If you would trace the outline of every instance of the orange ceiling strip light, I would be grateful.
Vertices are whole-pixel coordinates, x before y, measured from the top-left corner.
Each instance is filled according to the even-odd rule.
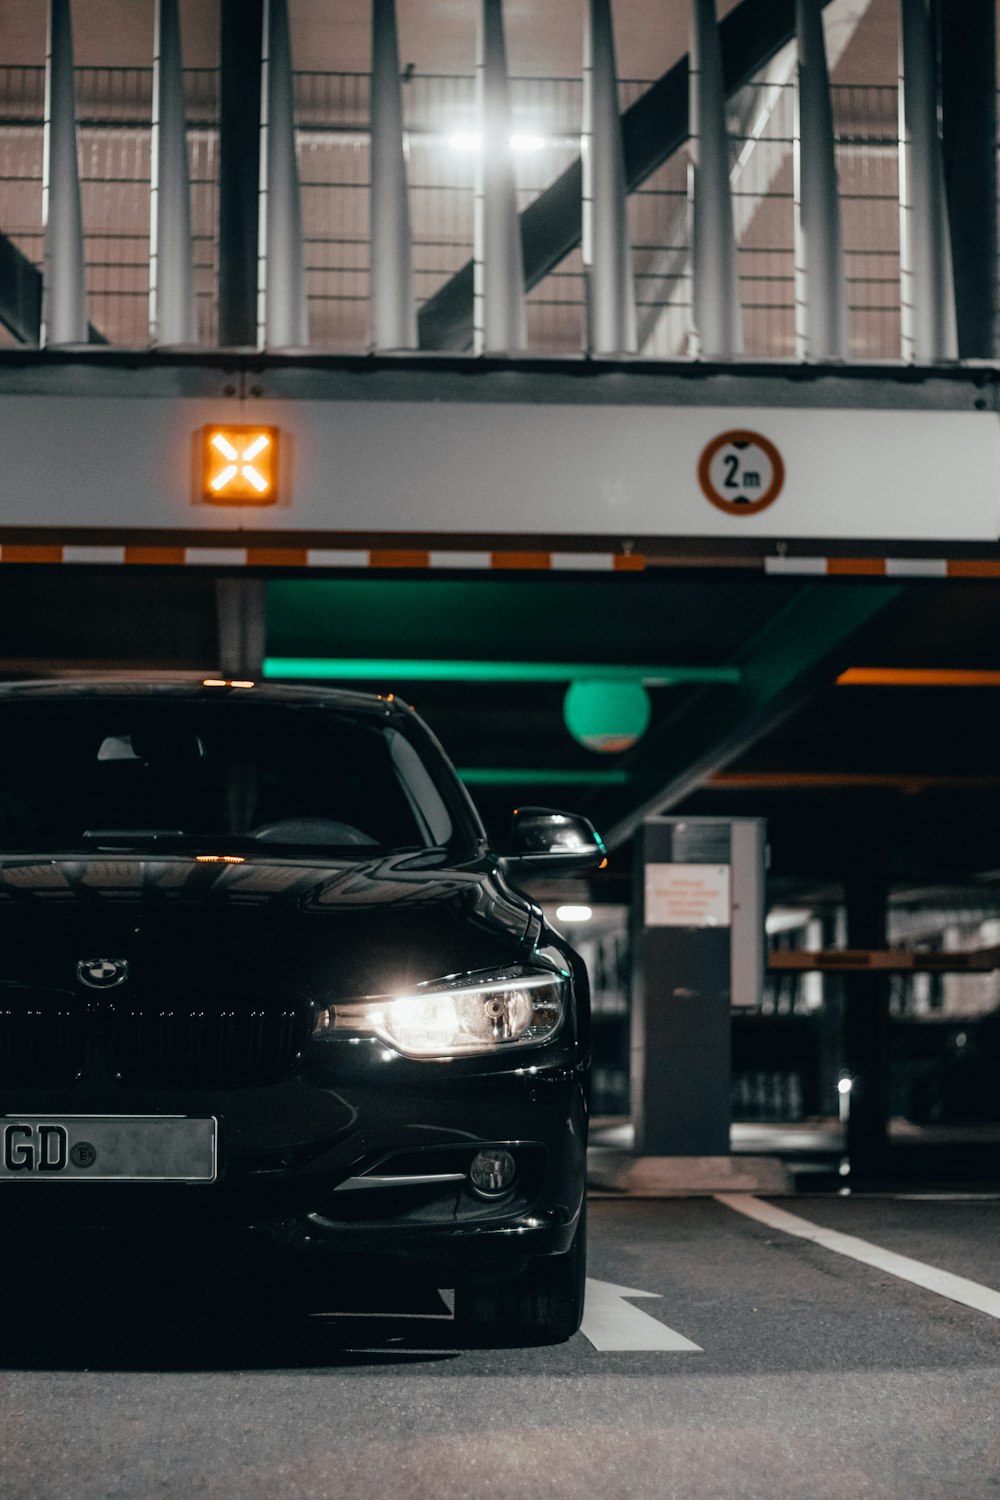
[[[883,773],[795,772],[784,771],[762,772],[736,772],[715,772],[704,784],[710,790],[806,790],[875,788],[913,793],[936,789],[959,790],[991,789],[1000,786],[1000,775],[944,775],[914,772]]]
[[[838,686],[897,686],[920,687],[1000,687],[1000,670],[973,670],[945,668],[872,668],[854,667],[840,674],[836,680]]]

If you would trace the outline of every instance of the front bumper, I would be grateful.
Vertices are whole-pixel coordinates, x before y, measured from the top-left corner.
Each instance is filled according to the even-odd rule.
[[[294,1075],[263,1087],[217,1091],[154,1091],[125,1088],[108,1078],[57,1090],[5,1090],[2,1112],[14,1117],[89,1113],[214,1115],[219,1121],[219,1178],[212,1184],[108,1184],[19,1180],[0,1183],[0,1229],[7,1243],[27,1239],[53,1242],[70,1232],[80,1243],[191,1254],[214,1247],[234,1256],[290,1249],[335,1260],[344,1257],[375,1267],[383,1260],[444,1285],[479,1274],[514,1273],[528,1257],[561,1253],[569,1247],[585,1192],[586,1111],[584,1073],[570,1036],[504,1056],[428,1062],[403,1058],[375,1041],[340,1038],[314,1042]],[[476,1197],[464,1175],[472,1156],[485,1146],[505,1146],[519,1165],[510,1193],[494,1201]],[[343,1184],[372,1175],[464,1179],[352,1191]]]

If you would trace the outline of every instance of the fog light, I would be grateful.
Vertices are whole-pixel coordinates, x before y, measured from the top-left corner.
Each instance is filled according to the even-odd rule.
[[[505,1150],[481,1151],[472,1160],[469,1170],[469,1179],[474,1192],[483,1197],[496,1197],[506,1192],[513,1184],[516,1174],[516,1164],[511,1154]]]

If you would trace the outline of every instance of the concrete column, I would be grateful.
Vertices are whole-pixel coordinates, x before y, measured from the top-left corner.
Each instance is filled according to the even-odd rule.
[[[959,357],[994,360],[998,356],[997,297],[998,227],[996,179],[997,100],[996,88],[997,26],[994,0],[954,0],[939,5],[941,65],[941,105],[943,160],[954,272]]]
[[[890,980],[887,975],[862,973],[843,974],[844,1001],[843,1066],[853,1082],[846,1131],[846,1151],[853,1177],[872,1177],[883,1168],[888,1144],[889,1096],[889,1064],[888,1053]],[[884,878],[876,872],[859,869],[845,882],[846,944],[847,948],[885,948],[887,936],[887,886]]]
[[[263,0],[221,0],[218,342],[223,346],[255,346],[257,342],[257,301],[261,87],[263,23]]]
[[[415,349],[418,343],[412,267],[412,243],[406,165],[403,143],[403,111],[395,0],[373,0],[372,21],[371,177],[371,285],[373,345],[376,350]]]
[[[795,143],[796,337],[798,358],[822,360],[847,357],[847,316],[833,118],[823,25],[821,0],[795,0],[798,53],[797,123]]]
[[[86,307],[82,213],[77,154],[73,46],[69,0],[50,0],[46,62],[43,146],[43,221],[45,228],[45,270],[42,343],[52,345],[86,343],[89,335]]]
[[[523,260],[510,141],[511,129],[502,0],[481,0],[481,20],[478,38],[477,83],[480,148],[478,153],[475,201],[474,288],[474,347],[476,352],[517,352],[527,347]]]
[[[218,639],[218,665],[221,677],[260,681],[265,653],[267,584],[265,580],[254,578],[220,578],[216,584]]]
[[[587,279],[589,348],[596,354],[634,353],[637,348],[636,302],[628,224],[624,151],[619,107],[613,25],[610,0],[588,0],[584,30],[582,159],[583,169],[583,257]]]
[[[690,54],[690,193],[692,205],[692,248],[694,351],[706,358],[726,358],[743,352],[742,317],[738,293],[737,256],[730,189],[730,166],[721,53],[714,0],[692,0],[692,36]]]
[[[263,251],[258,266],[258,340],[267,348],[299,348],[308,346],[309,340],[301,203],[294,121],[294,86],[287,0],[264,0],[261,112],[260,197],[259,243]]]
[[[632,1103],[638,1156],[728,1155],[731,1114],[731,1006],[758,1007],[762,995],[764,942],[764,824],[758,820],[665,817],[646,819],[637,842],[636,890],[633,911]]]
[[[197,325],[193,278],[189,167],[187,146],[181,36],[177,0],[157,0],[155,16],[151,161],[150,294],[150,335],[159,345],[183,345],[197,342]]]
[[[941,145],[938,127],[938,87],[934,31],[929,0],[901,0],[900,99],[900,155],[899,159],[902,344],[903,358],[918,362],[956,359],[958,354],[954,285],[947,219]]]

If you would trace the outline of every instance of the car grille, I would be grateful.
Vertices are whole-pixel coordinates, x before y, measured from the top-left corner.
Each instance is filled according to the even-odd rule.
[[[88,1019],[78,995],[64,991],[36,989],[9,983],[0,986],[0,1086],[35,1085],[66,1086],[81,1076],[86,1060]]]
[[[274,1081],[290,1072],[303,1056],[312,1026],[312,1008],[279,999],[255,999],[229,1002],[192,1002],[117,1006],[110,1034],[112,1068],[123,1083],[169,1087],[214,1086],[238,1087]]]
[[[90,1004],[74,993],[42,990],[7,983],[0,986],[0,1086],[66,1086],[86,1075],[95,1056],[103,1055],[105,1066],[123,1085],[171,1088],[240,1087],[273,1082],[291,1072],[303,1056],[312,1029],[312,1012],[308,1004],[270,997],[178,1002],[136,999],[112,1005]]]

